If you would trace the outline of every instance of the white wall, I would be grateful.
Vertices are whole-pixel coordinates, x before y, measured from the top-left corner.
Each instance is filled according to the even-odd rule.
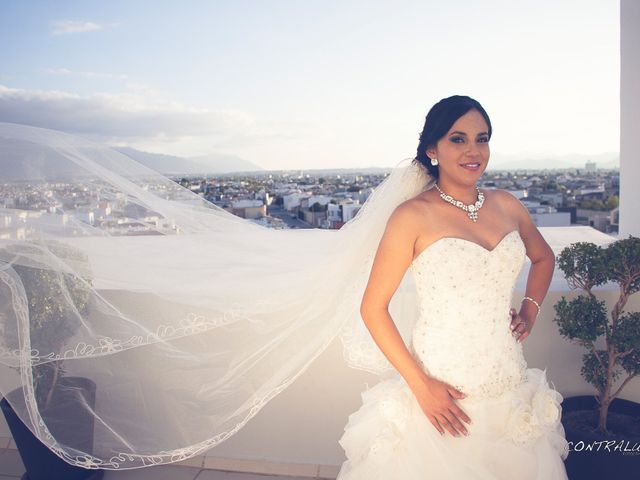
[[[531,214],[531,217],[534,222],[536,226],[541,227],[558,226],[568,226],[571,224],[570,219],[570,212],[553,212],[551,213],[544,213],[540,214],[536,213]]]
[[[636,209],[640,201],[640,190],[637,186],[640,180],[640,1],[634,0],[621,0],[620,6],[621,58],[620,103],[621,120],[620,129],[620,224],[619,228],[620,238],[626,238],[629,234],[640,237],[640,215]]]

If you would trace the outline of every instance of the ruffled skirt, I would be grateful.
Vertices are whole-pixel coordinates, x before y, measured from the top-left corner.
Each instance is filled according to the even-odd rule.
[[[566,480],[567,476],[563,461],[570,452],[560,420],[562,395],[547,384],[546,369],[528,368],[524,382],[514,389],[505,392],[498,397],[478,399],[469,397],[455,401],[472,420],[471,424],[463,422],[470,435],[455,437],[447,431],[442,436],[431,423],[403,378],[399,374],[381,381],[362,393],[363,404],[360,409],[350,415],[342,437],[339,441],[347,457],[340,470],[337,480],[541,480]]]

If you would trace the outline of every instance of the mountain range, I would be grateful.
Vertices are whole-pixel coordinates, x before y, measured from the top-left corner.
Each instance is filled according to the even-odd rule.
[[[137,161],[163,174],[219,174],[240,172],[263,173],[268,171],[255,163],[234,155],[214,154],[196,157],[183,157],[147,152],[125,147],[115,149]],[[607,152],[593,155],[575,154],[544,156],[540,155],[530,157],[516,154],[491,154],[488,170],[527,170],[550,169],[583,169],[588,161],[596,162],[597,168],[608,169],[619,168],[619,152]],[[390,168],[370,166],[371,167],[331,168],[324,168],[320,169],[308,168],[300,169],[306,172],[325,172],[340,171],[346,173],[370,173],[387,170]],[[282,171],[278,169],[272,171]]]
[[[93,173],[79,169],[75,164],[55,151],[45,150],[31,143],[14,140],[5,140],[0,145],[0,180],[7,181],[36,180],[51,180],[72,177],[90,177]],[[184,157],[148,152],[126,147],[115,147],[115,149],[139,163],[166,176],[187,175],[193,176],[238,173],[253,175],[274,172],[286,172],[286,169],[266,169],[255,163],[235,155],[223,154],[213,154],[195,157]],[[594,161],[598,169],[612,169],[619,168],[619,154],[615,152],[587,155],[582,154],[528,157],[514,154],[492,154],[489,163],[488,171],[500,170],[584,169],[586,161]],[[295,169],[296,172],[320,175],[337,173],[344,174],[378,174],[388,172],[390,167],[371,166],[363,167],[332,168],[328,167]]]
[[[261,171],[264,169],[256,164],[235,155],[219,154],[212,154],[203,156],[189,157],[185,157],[147,152],[128,147],[115,147],[114,149],[128,156],[134,160],[154,170],[166,175],[173,175],[186,174],[190,175],[205,174],[218,174],[240,172],[252,172]]]

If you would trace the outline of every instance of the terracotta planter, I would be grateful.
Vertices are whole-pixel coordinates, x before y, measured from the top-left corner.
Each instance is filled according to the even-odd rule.
[[[54,453],[31,432],[18,416],[9,402],[13,400],[14,405],[21,405],[24,409],[24,401],[21,389],[17,389],[10,392],[0,401],[0,405],[26,470],[21,480],[97,480],[103,478],[104,470],[88,469],[69,464]],[[60,442],[83,451],[92,451],[94,425],[92,416],[86,413],[84,407],[78,407],[78,401],[86,401],[92,408],[95,403],[95,383],[88,379],[80,377],[62,377],[59,382],[53,395],[50,407],[41,414],[51,434]],[[70,419],[63,424],[54,422],[52,414],[64,412],[61,418]]]
[[[611,435],[604,435],[594,430],[597,425],[598,413],[598,405],[594,395],[566,397],[562,403],[562,421],[567,439],[570,444],[570,452],[565,464],[569,478],[573,480],[591,480],[612,479],[629,480],[636,479],[640,470],[640,403],[617,398],[609,406],[607,428],[613,432]]]

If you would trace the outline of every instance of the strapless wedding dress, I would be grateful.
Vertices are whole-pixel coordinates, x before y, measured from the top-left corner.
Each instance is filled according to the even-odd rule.
[[[455,437],[448,431],[442,436],[431,423],[403,378],[397,373],[362,392],[362,407],[350,415],[340,442],[347,457],[336,480],[546,480],[567,479],[564,462],[570,450],[560,421],[562,396],[547,382],[546,369],[527,368],[521,345],[511,333],[509,310],[516,281],[525,261],[525,247],[517,229],[504,236],[494,249],[489,250],[469,240],[446,236],[431,244],[415,258],[410,267],[416,286],[420,309],[419,317],[412,332],[409,350],[428,374],[452,385],[468,396],[454,400],[472,420],[471,424],[463,422],[470,435]]]

